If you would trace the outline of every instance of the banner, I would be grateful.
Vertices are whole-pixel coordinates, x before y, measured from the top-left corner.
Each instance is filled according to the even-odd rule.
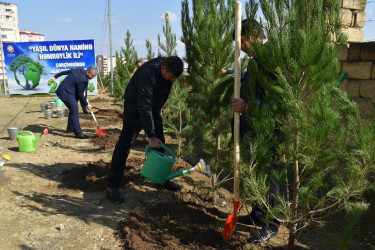
[[[90,66],[95,64],[94,40],[73,40],[71,41],[54,41],[32,42],[4,42],[3,46],[6,70],[9,90],[9,94],[19,94],[23,95],[38,94],[54,94],[59,84],[50,79],[56,74],[73,68],[82,67],[86,69]],[[88,90],[88,95],[98,95],[96,77],[89,81]],[[65,74],[56,80],[60,83],[66,76]]]

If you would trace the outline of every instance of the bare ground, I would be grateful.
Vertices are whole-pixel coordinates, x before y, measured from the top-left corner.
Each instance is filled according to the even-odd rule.
[[[282,226],[278,236],[265,245],[249,245],[246,240],[255,229],[247,225],[238,224],[235,233],[229,241],[222,241],[221,234],[225,219],[224,213],[230,213],[232,208],[232,194],[224,189],[218,190],[219,197],[218,204],[214,205],[209,178],[199,173],[192,173],[173,179],[184,187],[182,191],[175,193],[164,190],[159,186],[140,175],[139,171],[145,160],[144,148],[147,142],[144,138],[139,137],[129,157],[120,190],[125,198],[125,203],[119,205],[110,202],[105,196],[104,191],[113,150],[122,126],[121,109],[114,105],[110,97],[105,95],[91,98],[91,104],[102,109],[95,112],[101,127],[108,131],[108,136],[96,138],[94,131],[96,127],[90,115],[81,115],[80,120],[84,133],[91,135],[93,139],[85,140],[75,139],[72,133],[65,133],[67,118],[45,119],[38,105],[51,101],[52,97],[0,97],[1,116],[0,123],[0,154],[8,153],[12,158],[0,171],[0,249],[264,249],[285,248],[287,241],[287,230]],[[301,249],[336,249],[327,246],[326,242],[339,239],[342,223],[339,217],[335,222],[313,227],[299,236],[297,246]],[[375,211],[373,193],[368,196],[372,203],[369,212],[362,217],[358,232],[355,235],[353,249],[374,249],[375,241],[375,227],[372,218]],[[35,152],[26,153],[18,152],[18,142],[9,140],[6,128],[19,126],[38,135],[47,127],[50,134],[42,135]],[[178,170],[190,167],[194,162],[178,161],[174,167]],[[174,140],[167,136],[167,145],[174,148]]]

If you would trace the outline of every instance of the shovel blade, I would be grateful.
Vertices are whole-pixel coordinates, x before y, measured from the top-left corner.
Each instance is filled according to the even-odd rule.
[[[104,129],[97,128],[99,129],[95,130],[95,132],[98,136],[102,136],[107,135],[107,131]]]
[[[238,216],[233,215],[235,214],[231,214],[227,217],[223,232],[223,238],[224,240],[228,240],[232,235],[235,229],[238,218]]]

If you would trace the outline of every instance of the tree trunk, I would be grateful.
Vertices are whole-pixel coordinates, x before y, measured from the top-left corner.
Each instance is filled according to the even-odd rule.
[[[216,138],[217,147],[216,150],[216,154],[215,169],[217,170],[219,166],[218,165],[219,155],[221,147],[220,142],[220,134],[218,134]],[[217,182],[217,176],[216,172],[213,176],[213,185],[214,189],[215,191],[215,189]],[[213,196],[214,201],[214,205],[218,204],[217,203],[217,193],[218,192],[214,191],[214,197]]]
[[[289,227],[290,231],[289,236],[288,246],[288,250],[290,250],[294,249],[295,237],[296,225],[291,225],[290,229]]]

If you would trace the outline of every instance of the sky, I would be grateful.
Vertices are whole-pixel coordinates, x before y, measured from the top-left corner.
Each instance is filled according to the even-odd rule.
[[[95,43],[95,55],[110,55],[110,50],[108,16],[107,0],[68,0],[60,1],[38,0],[19,0],[5,1],[1,1],[17,4],[19,17],[19,29],[23,30],[36,31],[41,34],[45,35],[45,41],[72,40],[79,40],[94,39]],[[183,57],[185,54],[184,44],[179,41],[182,35],[181,24],[181,0],[110,0],[111,11],[112,55],[117,51],[121,50],[125,45],[124,40],[128,29],[130,31],[134,46],[138,53],[138,57],[146,57],[147,51],[145,44],[146,39],[149,39],[152,43],[153,52],[157,55],[158,46],[157,43],[158,34],[163,38],[164,13],[169,11],[170,22],[172,33],[176,34],[178,44],[177,49],[178,55]],[[365,37],[365,41],[375,41],[375,0],[368,0],[366,11],[366,24],[363,29]],[[240,0],[243,9],[245,4],[246,0]]]

